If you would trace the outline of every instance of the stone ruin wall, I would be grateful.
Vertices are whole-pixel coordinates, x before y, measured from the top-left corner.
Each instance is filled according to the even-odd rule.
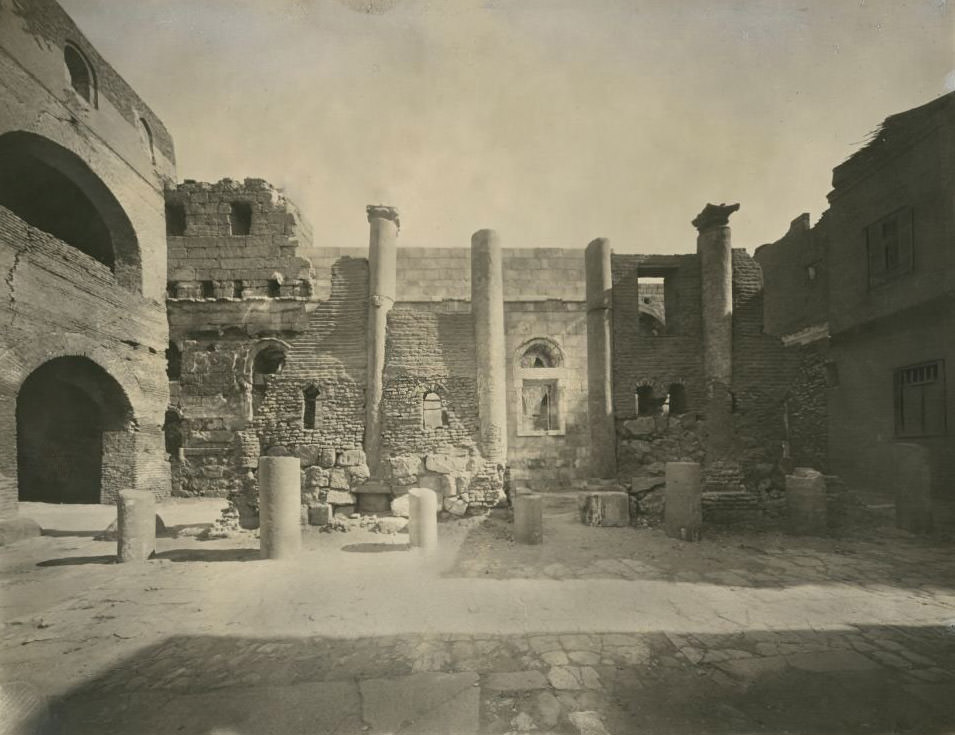
[[[704,379],[701,346],[699,259],[695,255],[671,256],[614,255],[614,394],[619,476],[625,484],[634,477],[649,486],[662,476],[666,461],[695,461],[704,464],[707,491],[744,491],[754,497],[708,503],[708,517],[734,516],[754,510],[757,504],[776,506],[784,488],[785,474],[795,466],[809,466],[826,472],[825,342],[786,348],[779,338],[764,334],[762,275],[758,264],[743,250],[733,250],[733,303],[732,444],[724,457],[707,456]],[[666,284],[666,329],[662,336],[638,335],[633,315],[637,307],[636,271],[638,267],[659,268],[673,268]],[[674,383],[684,386],[686,402],[683,412],[638,417],[634,395],[639,386],[652,386],[655,397],[663,397]]]

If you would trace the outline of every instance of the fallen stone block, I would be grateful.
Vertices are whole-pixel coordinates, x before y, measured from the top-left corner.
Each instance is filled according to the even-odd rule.
[[[330,523],[332,516],[332,507],[326,503],[316,503],[308,505],[308,524],[315,526],[325,526]]]
[[[356,496],[354,493],[339,490],[330,490],[327,495],[326,500],[327,503],[334,506],[343,505],[349,505],[353,506],[357,503]]]
[[[352,449],[343,451],[338,454],[337,461],[338,466],[344,467],[348,467],[365,464],[366,460],[365,454],[362,449]]]
[[[390,505],[390,509],[393,515],[408,518],[410,513],[410,499],[409,495],[405,494],[393,499]]]
[[[408,528],[408,519],[401,517],[385,517],[379,519],[377,525],[378,532],[386,534],[395,534],[400,533]]]
[[[582,523],[592,526],[609,527],[628,526],[630,521],[629,496],[623,492],[602,492],[581,493],[578,497],[578,504]]]

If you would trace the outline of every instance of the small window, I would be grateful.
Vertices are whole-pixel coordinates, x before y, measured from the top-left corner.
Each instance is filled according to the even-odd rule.
[[[149,155],[150,161],[154,164],[156,163],[153,139],[153,136],[150,127],[144,118],[140,117],[139,120],[139,127],[141,140]]]
[[[944,365],[944,361],[933,361],[896,370],[894,375],[895,393],[895,418],[896,436],[901,437],[931,436],[945,434],[947,426]]]
[[[233,282],[233,290],[232,294],[233,298],[239,299],[243,299],[243,294],[244,284],[242,280],[237,280]]]
[[[303,418],[303,427],[306,429],[316,429],[316,421],[318,400],[320,393],[319,389],[313,385],[309,385],[303,392],[304,401]]]
[[[676,383],[670,386],[668,397],[668,413],[674,415],[680,415],[686,413],[688,409],[687,403],[686,390],[683,384]]]
[[[96,107],[96,93],[95,80],[92,68],[80,50],[71,44],[67,44],[64,49],[64,59],[70,79],[70,83],[75,92],[90,104]]]
[[[167,370],[167,376],[170,381],[178,381],[181,377],[181,366],[182,358],[181,351],[175,343],[170,343],[166,351]]]
[[[281,296],[281,282],[277,279],[269,279],[267,286],[267,295],[271,298],[277,298]]]
[[[656,275],[651,276],[640,274],[637,279],[638,315],[638,336],[650,337],[655,336],[661,336],[665,334],[666,315],[665,290],[665,277]]]
[[[230,234],[234,236],[246,236],[250,234],[252,217],[251,204],[247,202],[232,202],[230,206],[230,214],[229,218],[230,226]]]
[[[441,398],[435,392],[429,392],[424,395],[422,406],[422,421],[424,429],[435,429],[444,427],[448,425],[447,415],[443,407]]]
[[[174,281],[168,281],[166,289],[167,298],[174,299],[178,297],[178,283]]]
[[[655,416],[661,414],[666,397],[661,399],[655,396],[653,387],[649,385],[640,385],[635,392],[635,408],[638,416]]]
[[[167,203],[165,207],[166,231],[167,236],[184,236],[186,229],[186,217],[184,205],[176,203]]]
[[[209,280],[201,281],[201,297],[205,299],[210,299],[215,298],[215,286],[213,281]]]
[[[870,286],[877,286],[912,271],[913,267],[913,224],[912,209],[904,208],[870,225],[866,230]]]

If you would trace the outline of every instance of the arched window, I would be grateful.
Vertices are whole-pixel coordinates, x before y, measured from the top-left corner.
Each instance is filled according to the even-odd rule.
[[[285,350],[277,344],[268,344],[257,352],[254,358],[252,368],[252,404],[253,414],[257,411],[266,394],[271,377],[281,372],[285,363]]]
[[[71,85],[78,95],[95,107],[97,103],[95,77],[91,66],[86,58],[78,48],[68,43],[64,49],[64,59],[68,72]]]
[[[448,424],[446,411],[444,410],[442,401],[439,395],[433,392],[428,392],[423,396],[422,407],[422,423],[424,429],[435,429],[447,426]]]
[[[525,343],[518,352],[517,379],[521,389],[521,417],[518,429],[519,435],[561,434],[564,430],[561,412],[560,387],[563,359],[560,349],[557,344],[547,338],[538,338]]]
[[[140,117],[139,120],[139,127],[141,140],[149,155],[150,160],[154,165],[156,161],[155,156],[153,137],[150,127],[144,118]]]
[[[306,429],[315,429],[318,403],[320,392],[317,386],[313,385],[308,385],[303,392],[304,401],[303,416],[303,427]]]

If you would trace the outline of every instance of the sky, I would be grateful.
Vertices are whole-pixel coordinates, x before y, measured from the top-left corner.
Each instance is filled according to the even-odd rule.
[[[401,246],[466,246],[476,229],[495,228],[506,247],[583,247],[595,237],[609,237],[616,252],[674,253],[694,251],[696,233],[689,223],[707,202],[741,202],[731,221],[734,246],[750,249],[780,238],[797,215],[808,211],[815,222],[825,209],[832,168],[857,150],[885,116],[917,106],[955,88],[955,15],[945,0],[132,0],[59,0],[91,41],[164,121],[175,141],[179,179],[263,178],[286,191],[313,225],[315,246],[364,247],[368,239],[365,204],[392,204],[401,212]]]

